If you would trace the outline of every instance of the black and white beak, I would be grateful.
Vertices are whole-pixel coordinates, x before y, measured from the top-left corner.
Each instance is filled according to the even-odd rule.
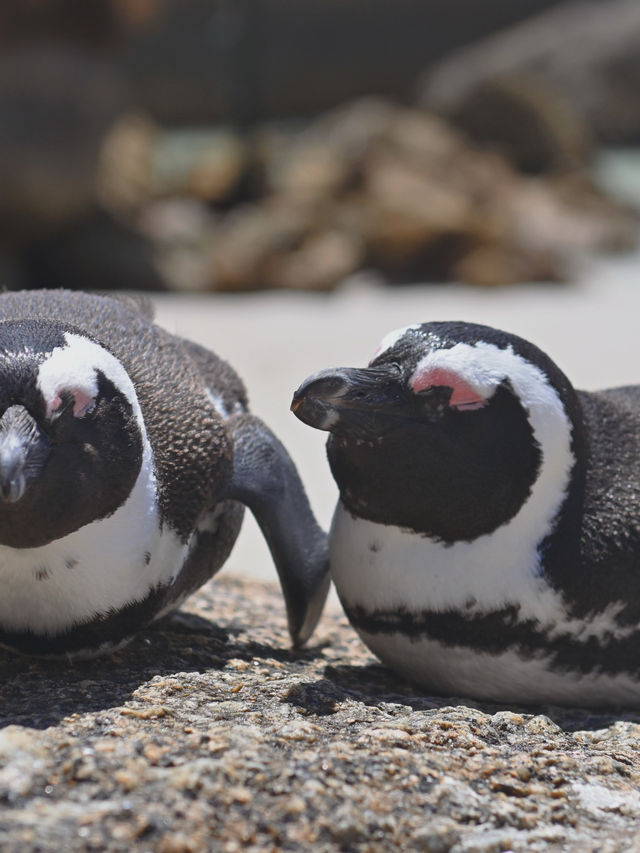
[[[294,394],[291,409],[297,417],[305,423],[318,429],[329,431],[340,437],[370,440],[379,438],[408,423],[436,418],[446,409],[453,389],[445,387],[431,388],[426,392],[415,394],[408,388],[401,368],[397,363],[376,365],[365,368],[335,368],[321,371],[306,379]]]

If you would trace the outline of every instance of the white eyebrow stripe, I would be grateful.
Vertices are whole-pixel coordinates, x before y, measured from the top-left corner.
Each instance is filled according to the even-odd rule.
[[[393,330],[385,334],[375,352],[372,360],[378,357],[386,351],[391,348],[403,337],[405,333],[411,330],[416,330],[420,328],[420,324],[413,324]]]

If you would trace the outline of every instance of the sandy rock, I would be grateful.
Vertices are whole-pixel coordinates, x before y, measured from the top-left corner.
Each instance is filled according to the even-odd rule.
[[[15,801],[32,793],[40,788],[46,773],[50,768],[50,758],[37,735],[37,733],[19,726],[9,726],[0,731],[0,798],[5,801]]]
[[[519,169],[527,173],[560,172],[587,167],[593,152],[593,139],[588,123],[570,99],[565,97],[542,79],[526,73],[515,73],[496,77],[477,83],[452,110],[449,119],[480,146],[497,150]]]
[[[330,290],[359,268],[364,256],[364,245],[359,235],[335,228],[310,234],[299,248],[272,259],[268,264],[264,279],[267,286],[279,288],[297,288],[307,290]]]
[[[214,289],[229,290],[259,289],[269,285],[264,273],[276,258],[301,246],[315,219],[313,210],[304,205],[294,204],[274,197],[261,204],[248,205],[237,208],[222,221],[213,236],[212,244],[213,260],[212,281]],[[273,277],[269,282],[273,287]]]
[[[612,0],[606,4],[589,0],[565,0],[517,23],[453,51],[429,68],[422,85],[421,102],[430,108],[451,115],[457,114],[486,140],[490,135],[497,144],[504,142],[519,157],[537,167],[554,165],[553,161],[571,152],[578,157],[587,150],[592,131],[599,138],[618,144],[637,140],[640,129],[638,118],[638,47],[640,43],[640,9],[634,0]],[[581,46],[579,50],[568,49],[569,44]]]
[[[158,199],[146,205],[140,213],[137,223],[140,230],[149,240],[155,248],[155,257],[162,274],[176,291],[201,292],[211,288],[212,243],[217,219],[211,209],[201,201],[186,197]]]
[[[130,216],[136,213],[149,198],[153,191],[152,160],[156,143],[157,129],[154,123],[142,114],[134,112],[125,112],[117,118],[106,134],[101,144],[96,179],[96,194],[98,202],[107,209]]]
[[[362,645],[341,614],[328,611],[309,647],[296,653],[289,648],[283,604],[277,587],[222,577],[192,596],[181,613],[146,631],[126,648],[99,663],[43,663],[0,653],[3,693],[0,724],[0,795],[3,800],[0,845],[4,851],[41,850],[167,851],[295,849],[373,851],[409,850],[454,853],[466,851],[559,851],[622,853],[638,845],[640,712],[601,713],[582,709],[500,707],[454,697],[425,696],[383,669]]]
[[[241,180],[246,170],[248,153],[246,143],[238,133],[228,128],[187,128],[159,133],[152,154],[151,172],[152,194],[157,197],[176,196],[182,195],[209,202],[220,202],[228,198]]]

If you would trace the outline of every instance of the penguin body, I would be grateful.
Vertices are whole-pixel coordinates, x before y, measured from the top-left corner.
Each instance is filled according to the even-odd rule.
[[[367,645],[385,664],[429,690],[497,701],[594,705],[640,704],[640,388],[630,387],[592,393],[577,391],[545,353],[514,335],[467,323],[425,323],[389,334],[368,368],[324,370],[305,381],[294,397],[293,410],[305,423],[331,432],[327,455],[341,493],[330,535],[331,572],[346,612]]]
[[[325,536],[316,524],[293,464],[279,441],[247,409],[246,395],[240,379],[225,362],[201,347],[157,328],[145,307],[130,299],[57,291],[33,291],[0,295],[0,589],[0,644],[36,655],[90,656],[119,646],[146,624],[173,609],[223,565],[239,532],[245,504],[251,507],[269,543],[281,578],[294,644],[305,642],[320,615],[328,583]]]

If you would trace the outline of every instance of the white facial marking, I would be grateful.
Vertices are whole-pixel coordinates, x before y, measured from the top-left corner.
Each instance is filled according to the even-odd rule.
[[[207,386],[205,390],[207,397],[217,412],[223,419],[227,419],[229,416],[229,412],[224,402],[222,397],[216,394]]]
[[[376,350],[372,360],[378,357],[383,353],[394,346],[408,331],[418,329],[420,328],[420,324],[413,324],[391,331],[385,335]]]
[[[240,402],[241,401],[235,401],[230,412],[222,397],[216,393],[210,388],[206,386],[205,392],[210,402],[221,417],[226,420],[231,416],[246,411]]]
[[[190,544],[183,544],[172,531],[160,527],[157,504],[157,486],[151,450],[134,386],[120,362],[100,345],[67,332],[67,346],[55,349],[39,370],[38,385],[46,400],[53,401],[60,391],[75,387],[95,397],[97,390],[96,370],[100,370],[128,400],[132,407],[141,436],[143,449],[141,467],[136,483],[124,504],[108,517],[90,523],[59,540],[37,548],[18,549],[0,545],[0,622],[6,629],[55,633],[145,598],[154,586],[172,581],[184,560]],[[47,566],[48,577],[45,582],[37,580],[37,569]]]
[[[62,394],[71,393],[74,399],[74,415],[81,418],[90,411],[98,392],[96,368],[102,368],[103,363],[113,368],[112,361],[123,375],[128,379],[124,370],[117,360],[101,347],[93,342],[72,333],[65,333],[66,346],[56,348],[44,363],[39,367],[37,385],[45,400],[47,417],[51,417],[59,408],[62,403]]]
[[[532,364],[515,353],[510,345],[505,349],[487,342],[479,342],[474,345],[459,343],[448,349],[432,349],[419,361],[410,380],[412,386],[422,374],[442,372],[457,375],[462,379],[481,397],[487,401],[491,398],[502,381],[508,378],[514,390],[526,406],[529,399],[537,399],[541,394],[546,403],[550,402],[550,392],[559,400],[542,372]]]

